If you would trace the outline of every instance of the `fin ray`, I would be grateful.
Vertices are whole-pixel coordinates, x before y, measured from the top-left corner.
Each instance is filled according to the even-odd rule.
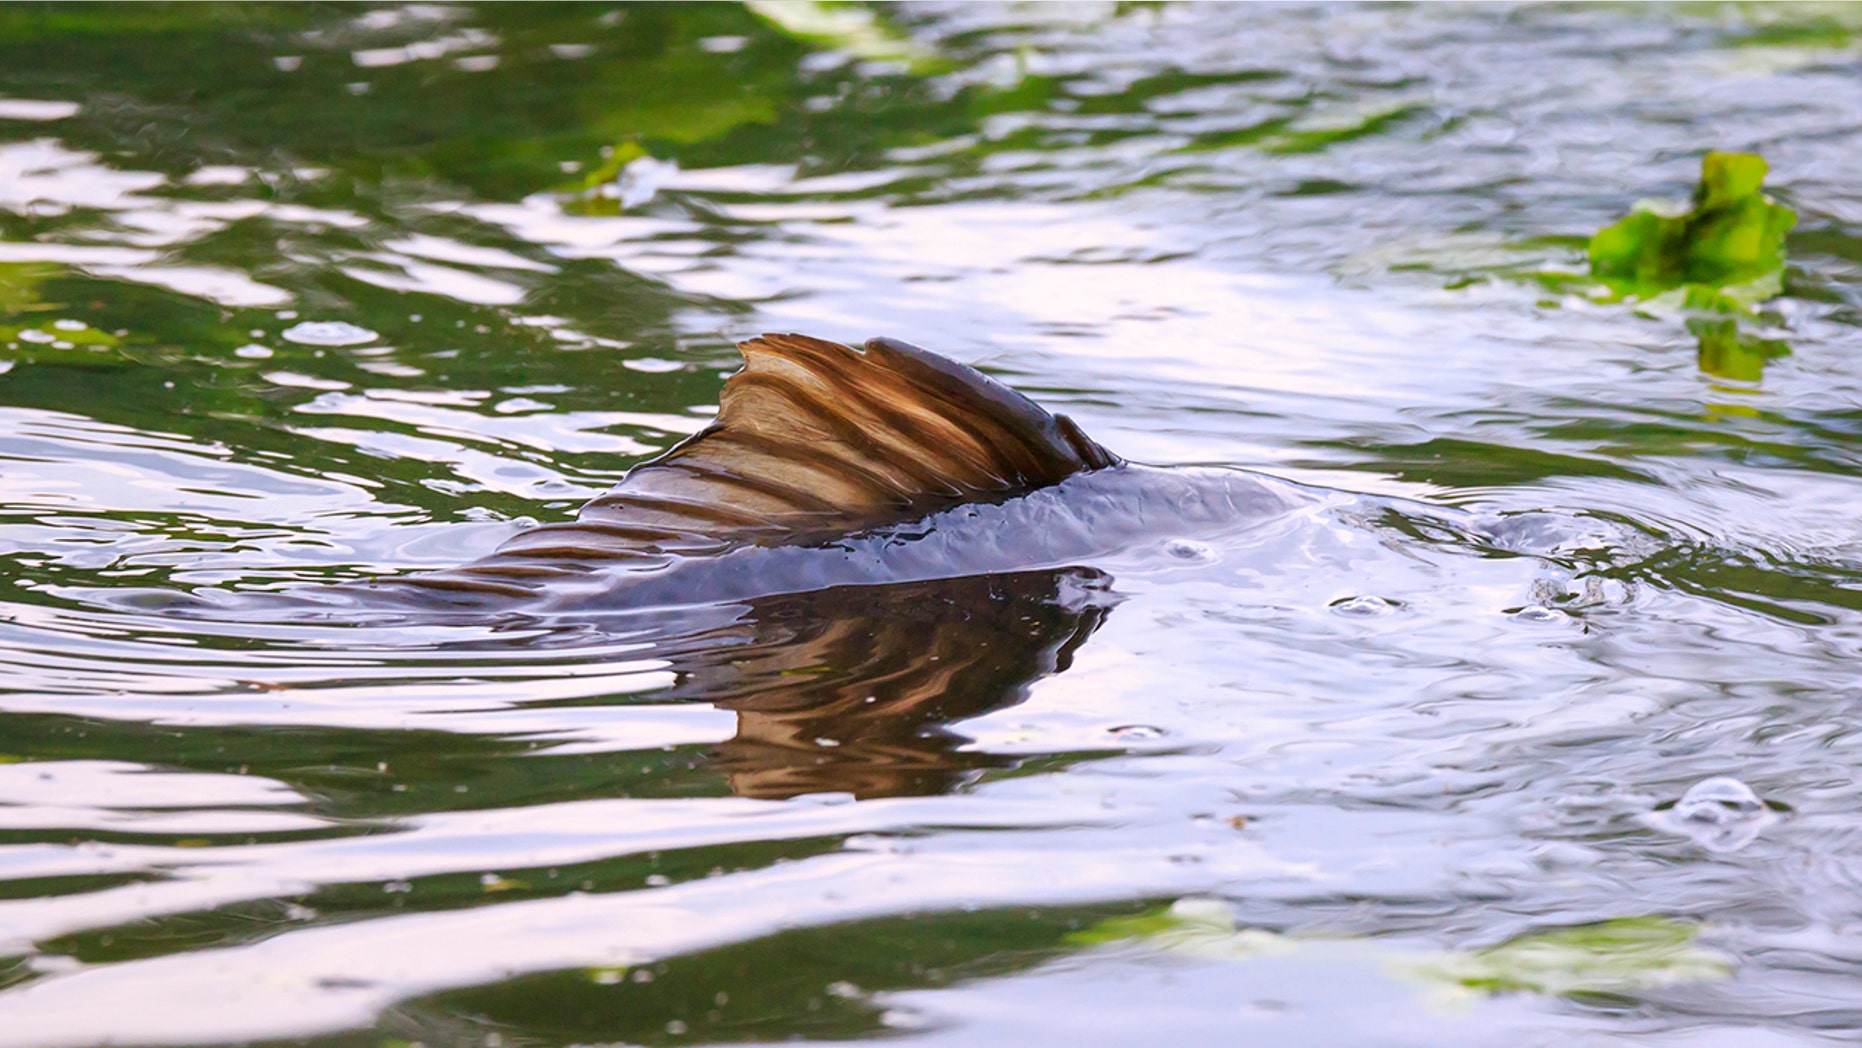
[[[1052,415],[1019,393],[969,368],[905,343],[875,338],[859,349],[797,334],[768,334],[740,343],[746,367],[726,381],[715,423],[662,455],[631,470],[614,489],[584,505],[576,522],[546,525],[521,533],[490,556],[458,571],[522,577],[509,563],[584,547],[599,560],[642,554],[800,543],[907,521],[965,502],[1011,497],[1120,461],[1063,416]]]

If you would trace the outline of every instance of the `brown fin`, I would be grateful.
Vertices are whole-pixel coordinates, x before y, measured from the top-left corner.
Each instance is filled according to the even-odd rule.
[[[710,552],[741,545],[787,545],[914,519],[959,503],[1012,496],[1120,461],[1062,416],[1051,415],[1026,397],[968,367],[900,342],[875,338],[859,349],[800,335],[769,334],[739,344],[747,366],[725,383],[716,421],[705,430],[628,474],[614,489],[585,505],[574,523],[546,525],[521,534],[467,570],[485,570],[512,557],[599,561],[670,552]]]

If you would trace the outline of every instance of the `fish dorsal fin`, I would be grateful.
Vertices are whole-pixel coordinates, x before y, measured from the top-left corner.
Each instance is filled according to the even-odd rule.
[[[963,502],[998,499],[1054,484],[1073,474],[1113,465],[1119,461],[1070,422],[975,370],[901,342],[878,338],[856,348],[795,334],[768,334],[739,344],[747,365],[726,382],[715,423],[663,455],[632,470],[614,489],[585,505],[574,523],[542,526],[513,538],[499,553],[603,559],[670,552],[710,552],[741,545],[788,545],[908,521]]]

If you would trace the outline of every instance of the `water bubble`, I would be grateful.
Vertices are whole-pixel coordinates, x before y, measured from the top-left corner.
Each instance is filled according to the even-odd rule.
[[[1568,616],[1561,611],[1538,604],[1524,606],[1512,613],[1512,617],[1517,621],[1533,623],[1558,623],[1568,621]]]
[[[264,359],[273,356],[273,350],[265,346],[254,344],[248,344],[235,349],[234,354],[239,357],[249,359]]]
[[[39,344],[48,344],[57,340],[55,335],[35,329],[22,329],[17,333],[17,337],[20,341]]]
[[[1138,724],[1131,724],[1109,728],[1107,733],[1122,741],[1144,741],[1162,738],[1168,733],[1163,729],[1155,726]]]
[[[1764,829],[1780,818],[1750,787],[1738,779],[1722,776],[1709,778],[1696,784],[1669,808],[1652,813],[1647,821],[1656,828],[1688,837],[1710,850],[1732,852],[1754,841]]]
[[[379,337],[375,332],[346,322],[333,321],[329,322],[305,322],[294,325],[282,332],[282,337],[296,343],[319,346],[343,346],[356,345],[372,341]]]
[[[87,326],[84,322],[78,320],[68,319],[60,319],[53,322],[53,327],[65,331],[81,331],[86,330]]]
[[[1746,819],[1766,809],[1762,802],[1751,788],[1739,780],[1729,777],[1714,777],[1698,783],[1689,789],[1675,806],[1674,811],[1682,817],[1694,821],[1719,825]]]
[[[1376,617],[1388,615],[1398,608],[1397,602],[1371,595],[1358,595],[1337,600],[1331,603],[1330,607],[1335,613],[1355,617]]]

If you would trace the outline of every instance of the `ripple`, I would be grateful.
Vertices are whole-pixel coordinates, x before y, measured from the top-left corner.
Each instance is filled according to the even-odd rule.
[[[1174,559],[1199,563],[1209,563],[1218,559],[1218,555],[1214,547],[1204,542],[1179,538],[1167,541],[1163,547],[1165,553]]]
[[[1388,616],[1398,609],[1398,603],[1382,597],[1367,595],[1359,595],[1343,598],[1332,602],[1329,606],[1335,613],[1351,617],[1367,618]]]

